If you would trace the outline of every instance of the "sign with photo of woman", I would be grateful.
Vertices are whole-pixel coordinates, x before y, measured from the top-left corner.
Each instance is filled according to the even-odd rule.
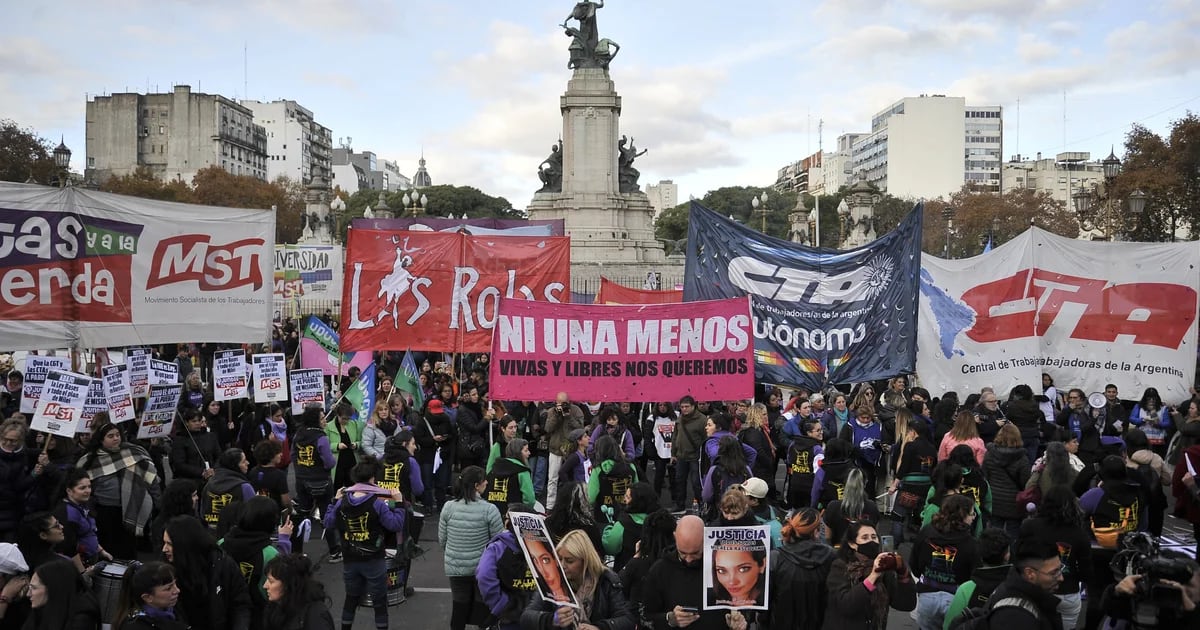
[[[706,527],[704,531],[704,609],[766,610],[769,569],[769,526],[757,526],[727,527]]]
[[[564,572],[543,517],[539,515],[520,513],[510,513],[510,521],[518,542],[535,578],[538,591],[542,599],[563,606],[578,607],[578,603]]]

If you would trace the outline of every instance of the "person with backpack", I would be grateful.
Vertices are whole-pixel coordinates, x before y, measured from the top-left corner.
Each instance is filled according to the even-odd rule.
[[[799,428],[800,434],[793,437],[787,447],[786,466],[787,504],[793,509],[799,509],[812,505],[812,492],[816,474],[824,455],[824,429],[820,421],[814,418],[809,418],[801,423]]]
[[[599,523],[609,522],[615,515],[616,509],[624,504],[626,495],[630,488],[639,481],[637,469],[625,458],[625,454],[616,439],[610,434],[602,433],[598,439],[593,460],[597,464],[588,482],[587,494],[589,502],[593,505],[594,519]]]
[[[760,626],[768,630],[821,630],[828,599],[826,584],[835,556],[834,549],[816,538],[822,516],[814,508],[802,508],[791,515],[781,529],[783,545],[771,553],[769,582],[771,586],[768,602],[768,610],[760,619]]]
[[[270,561],[280,554],[287,554],[291,552],[292,525],[289,518],[280,526],[278,505],[269,497],[254,496],[240,506],[238,519],[225,537],[217,541],[217,545],[238,564],[246,581],[251,603],[250,628],[262,627],[263,614],[268,601],[265,568]],[[274,532],[278,534],[278,542],[272,545],[271,536]]]
[[[702,486],[702,498],[706,505],[710,506],[709,513],[710,519],[714,512],[714,504],[719,497],[723,496],[727,489],[734,485],[741,484],[751,477],[750,467],[745,458],[741,443],[731,435],[726,435],[721,440],[714,462],[705,475]]]
[[[1008,577],[991,595],[986,610],[973,609],[977,614],[960,624],[950,626],[955,630],[1015,629],[1028,630],[1063,630],[1062,620],[1057,612],[1058,600],[1054,592],[1063,579],[1063,567],[1057,548],[1051,543],[1034,540],[1018,541],[1013,561],[1014,569]]]
[[[988,527],[980,537],[979,543],[982,565],[978,566],[972,571],[970,579],[958,586],[953,599],[945,613],[942,630],[949,630],[965,611],[986,606],[993,591],[1006,580],[1012,568],[1010,561],[1010,548],[1013,540],[1002,530]]]
[[[768,485],[762,478],[752,477],[740,485],[747,498],[751,512],[758,524],[768,526],[772,544],[770,548],[775,549],[782,547],[782,518],[777,512],[775,507],[767,500],[768,490]]]
[[[1061,601],[1058,607],[1065,628],[1074,628],[1080,615],[1082,602],[1080,586],[1092,580],[1093,570],[1093,553],[1085,519],[1077,498],[1068,486],[1055,486],[1045,493],[1035,515],[1021,523],[1019,540],[1037,540],[1053,543],[1059,551],[1064,566],[1063,580],[1055,593]]]
[[[1128,456],[1127,465],[1145,489],[1149,497],[1147,514],[1148,531],[1157,538],[1162,535],[1167,502],[1165,488],[1171,484],[1172,471],[1163,459],[1153,448],[1153,444],[1146,433],[1139,429],[1131,429],[1125,433],[1124,439]]]
[[[937,630],[942,627],[945,614],[959,585],[969,580],[974,570],[981,562],[978,545],[971,532],[976,515],[971,497],[961,494],[947,496],[930,524],[919,532],[913,543],[910,561],[913,574],[919,578],[916,588],[918,593],[917,620],[921,630]]]
[[[604,528],[602,538],[604,552],[614,557],[614,570],[620,571],[636,553],[636,547],[642,536],[643,527],[649,514],[658,509],[658,496],[648,482],[642,481],[632,485],[628,490],[624,508],[615,521]]]
[[[845,487],[849,473],[856,466],[850,459],[852,448],[849,442],[840,438],[835,438],[826,443],[824,457],[816,471],[810,496],[809,506],[821,509],[833,502],[843,498]]]

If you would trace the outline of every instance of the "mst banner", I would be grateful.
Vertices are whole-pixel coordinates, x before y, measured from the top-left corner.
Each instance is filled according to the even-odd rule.
[[[926,255],[921,273],[918,376],[929,390],[969,392],[992,385],[1000,396],[1017,384],[1028,384],[1039,392],[1042,372],[1049,374],[1060,390],[1076,386],[1086,392],[1102,391],[1107,383],[1115,383],[1125,398],[1139,398],[1146,387],[1156,387],[1165,402],[1185,400],[1195,377],[1200,250],[1195,243],[1162,243],[1096,242],[1068,239],[1034,228],[987,253],[970,259],[946,260]]]
[[[749,308],[746,297],[684,304],[620,306],[557,304],[510,299],[501,300],[498,322],[491,349],[490,395],[496,399],[551,401],[562,390],[583,401],[620,401],[675,400],[688,393],[702,400],[743,399],[753,397],[752,338]]]
[[[878,379],[914,371],[918,275],[921,258],[920,246],[922,207],[919,203],[895,230],[862,248],[845,251],[810,248],[767,236],[692,202],[689,226],[684,300],[688,302],[750,295],[753,320],[755,380],[771,383],[803,385],[810,388]]]
[[[570,302],[570,240],[566,237],[471,236],[458,233],[380,231],[355,229],[349,231],[341,320],[341,352],[404,349],[451,352],[485,352],[489,349],[500,298],[514,298],[552,302]]]
[[[259,342],[270,337],[273,245],[276,215],[268,210],[250,210],[161,202],[86,190],[0,182],[0,347],[12,350],[65,347],[109,347],[176,342],[182,339],[199,342]]]

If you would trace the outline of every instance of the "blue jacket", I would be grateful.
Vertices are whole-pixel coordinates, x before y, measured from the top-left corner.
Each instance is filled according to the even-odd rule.
[[[710,463],[716,461],[719,447],[719,443],[722,438],[727,436],[737,438],[731,432],[727,431],[719,430],[707,439],[704,445],[704,451]],[[744,452],[748,466],[752,468],[757,458],[757,451],[752,447],[743,443],[741,445]]]
[[[1160,443],[1164,442],[1168,431],[1172,424],[1168,408],[1165,406],[1157,412],[1158,422],[1149,421],[1148,423],[1143,417],[1143,411],[1139,404],[1135,404],[1130,414],[1129,420],[1130,424],[1137,426],[1144,432],[1149,440],[1153,443]]]
[[[864,427],[855,420],[846,424],[840,436],[850,442],[853,447],[853,452],[855,459],[862,463],[873,466],[878,464],[883,453],[881,446],[882,442],[882,425],[878,422],[873,422],[869,425]]]

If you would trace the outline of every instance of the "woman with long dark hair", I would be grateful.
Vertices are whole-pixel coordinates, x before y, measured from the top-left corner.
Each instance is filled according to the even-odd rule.
[[[1130,424],[1141,429],[1145,435],[1153,452],[1161,457],[1165,456],[1168,441],[1174,428],[1169,408],[1163,402],[1156,388],[1148,387],[1144,392],[1139,402],[1134,405],[1129,417]]]
[[[971,498],[961,493],[947,497],[942,503],[940,511],[932,518],[932,522],[920,531],[914,541],[910,558],[912,571],[919,579],[916,588],[918,595],[918,623],[921,628],[941,627],[945,613],[954,597],[958,585],[971,579],[971,574],[981,562],[980,549],[971,532],[977,515]],[[945,553],[948,548],[957,549],[955,554]]]
[[[1020,527],[1019,540],[1033,540],[1052,543],[1058,548],[1068,552],[1061,555],[1064,561],[1063,578],[1054,593],[1061,601],[1058,610],[1062,617],[1064,628],[1075,628],[1081,609],[1080,585],[1091,581],[1093,572],[1092,549],[1087,531],[1089,527],[1078,501],[1068,483],[1050,487],[1044,494],[1034,516],[1025,520]]]
[[[266,578],[264,586],[268,600],[264,614],[265,627],[283,630],[334,630],[335,626],[323,585],[315,577],[312,562],[305,556],[298,554],[287,554],[277,556],[267,563],[265,570]]]
[[[99,546],[118,559],[136,559],[136,538],[141,536],[149,522],[153,508],[161,493],[159,477],[149,453],[140,445],[124,441],[120,428],[109,421],[107,413],[96,413],[97,424],[84,456],[77,462],[77,467],[86,470],[91,480],[91,492]]]
[[[189,630],[190,626],[176,616],[176,607],[180,593],[174,569],[170,564],[155,561],[127,570],[122,585],[120,605],[112,621],[114,630]]]
[[[35,569],[43,564],[59,560],[71,560],[65,556],[56,552],[56,548],[61,545],[65,537],[63,524],[52,514],[47,512],[36,512],[26,516],[18,527],[16,543],[24,558],[29,569]],[[76,566],[80,572],[84,567],[81,560]]]
[[[712,506],[721,495],[731,486],[745,482],[752,474],[746,459],[741,442],[731,435],[726,435],[719,440],[716,459],[705,475],[702,484],[702,497],[705,503]]]
[[[452,601],[450,630],[463,630],[468,623],[479,625],[487,613],[486,608],[477,595],[478,590],[475,575],[483,551],[490,539],[504,529],[500,510],[480,496],[487,490],[488,482],[483,468],[471,465],[461,472],[457,481],[458,498],[446,503],[439,517],[438,538],[444,549],[444,571],[450,582]]]
[[[611,434],[601,434],[596,445],[593,460],[593,468],[588,485],[588,500],[592,503],[594,517],[598,523],[608,523],[615,515],[616,511],[624,502],[626,493],[631,486],[639,481],[637,470],[626,458],[626,454]],[[608,508],[608,515],[605,515],[605,508]]]
[[[176,516],[191,516],[199,519],[199,495],[196,482],[191,479],[185,479],[175,478],[168,484],[162,496],[157,515],[150,525],[150,540],[155,543],[162,540],[162,536],[168,522]]]
[[[292,528],[289,518],[281,527],[279,523],[279,510],[274,500],[269,497],[256,496],[242,504],[235,523],[226,536],[218,541],[220,546],[242,569],[247,581],[251,605],[251,628],[261,627],[263,611],[268,601],[265,568],[266,564],[277,556],[290,553]],[[277,535],[277,542],[272,542],[272,535]]]
[[[881,552],[879,538],[874,527],[864,523],[853,523],[848,527],[845,540],[839,549],[831,566],[827,582],[828,599],[823,628],[830,630],[840,630],[848,628],[885,628],[889,608],[901,611],[912,611],[917,605],[915,581],[899,554]]]
[[[162,542],[163,557],[175,568],[181,593],[178,606],[183,618],[194,627],[228,630],[250,630],[251,604],[246,581],[237,563],[216,545],[206,527],[197,519],[187,516],[178,516],[168,523]]]
[[[649,628],[654,627],[654,623],[644,617],[643,609],[645,578],[651,567],[663,556],[664,552],[675,544],[674,537],[676,522],[673,516],[665,509],[660,508],[647,515],[642,528],[641,536],[634,555],[625,565],[620,574],[626,598],[634,605],[642,622],[642,627]]]
[[[201,515],[204,522],[214,533],[214,537],[221,538],[231,525],[226,512],[235,509],[241,504],[255,496],[256,492],[246,476],[249,469],[249,460],[241,449],[231,448],[226,450],[219,456],[215,473],[204,487],[203,498],[201,505]]]
[[[554,543],[560,542],[567,532],[577,529],[583,530],[598,550],[603,549],[601,530],[594,516],[594,512],[587,498],[587,491],[584,485],[572,482],[559,487],[558,499],[546,518],[546,524]]]
[[[648,482],[637,482],[627,489],[624,508],[614,522],[605,527],[602,537],[605,552],[615,557],[614,570],[620,571],[635,554],[637,545],[641,538],[644,525],[650,513],[658,509],[659,499]]]
[[[60,559],[43,564],[34,571],[29,583],[29,597],[32,610],[24,625],[22,630],[100,630],[101,620],[99,605],[82,578],[75,564],[68,560]]]

